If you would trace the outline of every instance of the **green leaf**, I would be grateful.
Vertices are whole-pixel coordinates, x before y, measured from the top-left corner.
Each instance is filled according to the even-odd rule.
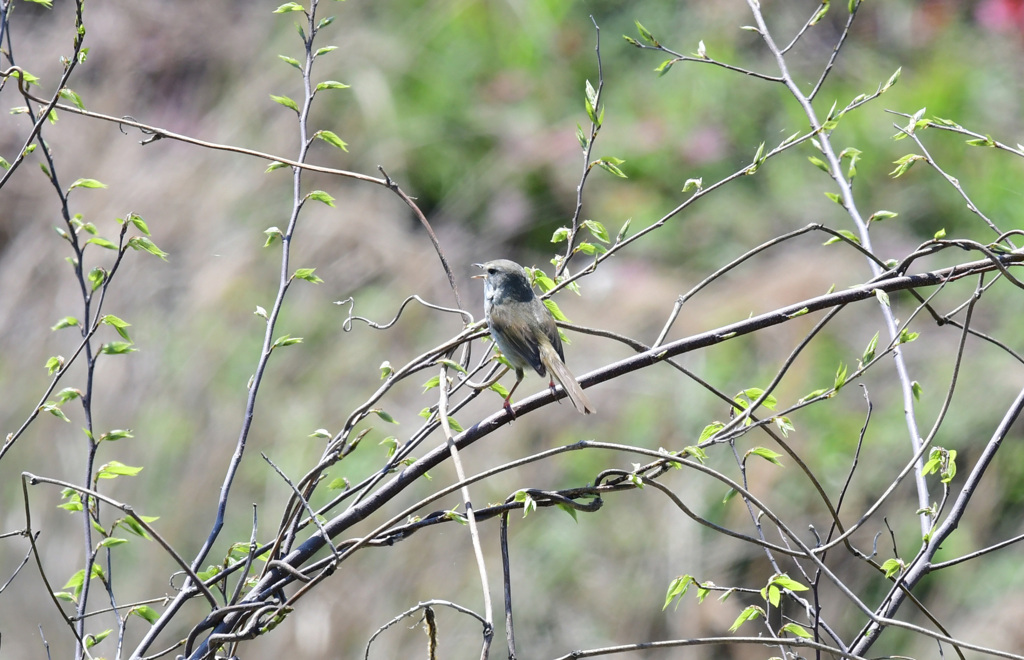
[[[584,228],[588,229],[593,236],[602,242],[607,243],[611,241],[607,230],[603,224],[597,221],[587,219],[582,224]]]
[[[451,369],[453,369],[463,374],[468,375],[468,371],[460,364],[452,360],[448,359],[441,359],[434,363],[437,364],[441,364]]]
[[[128,246],[133,249],[146,252],[166,261],[167,253],[162,250],[149,238],[145,236],[131,237],[128,242]]]
[[[702,189],[702,177],[700,178],[691,178],[686,181],[682,190],[682,192],[688,192],[691,190],[695,190],[699,193]]]
[[[840,363],[836,372],[833,388],[834,390],[839,391],[846,382],[848,371],[847,366],[841,362]]]
[[[761,457],[770,462],[781,467],[782,467],[782,463],[777,459],[783,455],[763,447],[757,447],[751,449],[746,452],[745,457],[748,456],[753,455]]]
[[[817,389],[800,398],[799,401],[801,403],[814,399],[830,391],[829,389]]]
[[[879,334],[877,331],[870,341],[861,357],[861,364],[866,365],[874,359],[877,343],[879,338]]]
[[[136,476],[144,467],[138,467],[128,466],[116,461],[112,461],[100,467],[96,476],[99,479],[112,479],[121,476]]]
[[[780,575],[773,578],[771,582],[781,588],[796,592],[801,591],[807,591],[808,587],[786,575]]]
[[[652,46],[659,47],[660,45],[651,32],[644,27],[639,21],[635,21],[635,24],[640,35],[642,39]]]
[[[905,328],[900,332],[897,343],[901,344],[908,343],[913,341],[919,337],[919,333],[910,331]]]
[[[263,231],[267,236],[266,242],[263,247],[268,247],[273,244],[274,241],[279,238],[283,239],[284,234],[277,226],[273,226]]]
[[[369,412],[375,413],[379,418],[388,423],[395,424],[400,424],[392,415],[381,409],[373,409]]]
[[[691,584],[696,582],[690,575],[683,575],[675,578],[671,581],[667,591],[665,601],[663,607],[663,611],[674,601],[679,601],[685,594]]]
[[[913,396],[918,402],[923,391],[922,387],[918,381],[913,381],[911,384],[912,392]]]
[[[698,441],[699,444],[703,444],[706,440],[710,439],[713,435],[724,428],[726,426],[722,422],[716,421],[705,426],[700,435]]]
[[[77,327],[79,322],[77,318],[70,316],[66,316],[51,327],[51,331],[56,331],[64,328],[71,327]]]
[[[85,244],[94,244],[104,248],[114,250],[118,250],[118,246],[114,243],[107,239],[100,237],[96,236],[87,240]]]
[[[288,2],[281,5],[272,12],[278,14],[300,11],[304,12],[305,10],[302,5],[295,2]]]
[[[883,86],[881,89],[881,92],[885,92],[896,83],[899,79],[901,75],[902,67],[899,67]]]
[[[311,282],[311,283],[318,284],[323,283],[323,280],[314,274],[315,268],[298,268],[292,276],[295,279],[299,279]]]
[[[348,151],[347,147],[347,143],[342,140],[334,133],[328,130],[320,130],[315,133],[313,137],[321,140],[346,152]]]
[[[334,198],[326,192],[320,190],[316,190],[309,193],[306,197],[313,200],[319,201],[330,207],[335,207]]]
[[[631,223],[631,218],[628,218],[623,224],[618,233],[614,242],[618,243],[622,241],[626,236]]]
[[[45,365],[49,375],[52,375],[61,369],[64,365],[65,360],[63,356],[50,356]]]
[[[114,429],[100,435],[99,442],[109,441],[110,442],[126,438],[134,438],[131,429]]]
[[[398,445],[398,440],[393,436],[388,436],[379,442],[379,446],[383,446],[387,447],[387,453],[386,457],[391,458],[396,453]]]
[[[434,388],[439,387],[440,383],[440,376],[435,376],[430,379],[423,384],[424,392],[428,391]]]
[[[933,236],[934,240],[940,240],[945,238],[946,236],[946,230],[943,228],[937,231],[936,231],[934,235]]]
[[[663,76],[667,74],[670,70],[674,64],[681,60],[678,58],[671,58],[664,61],[658,66],[654,70],[659,76]]]
[[[42,404],[39,409],[43,412],[48,412],[66,422],[70,423],[70,419],[65,415],[58,404],[49,401]]]
[[[830,4],[830,0],[823,0],[821,6],[809,22],[809,25],[812,26],[816,25],[819,21],[823,19],[829,10]]]
[[[575,250],[591,256],[598,254],[604,254],[608,251],[604,246],[587,242],[581,242],[575,249]]]
[[[871,222],[885,220],[897,217],[899,213],[885,210],[879,210],[874,213],[869,217],[868,221]]]
[[[381,376],[381,380],[384,380],[390,376],[394,371],[389,361],[385,360],[380,366]]]
[[[555,505],[560,509],[568,514],[574,521],[578,523],[578,519],[577,510],[573,507],[563,503],[559,503]]]
[[[890,302],[889,297],[887,292],[881,289],[874,289],[873,292],[876,297],[881,303],[887,307],[890,307]]]
[[[131,325],[118,317],[110,314],[104,316],[100,319],[100,323],[114,327],[121,337],[130,342],[131,340],[126,330],[124,329]]]
[[[101,345],[100,350],[100,354],[115,355],[125,354],[137,351],[131,342],[119,342],[118,341],[106,343]]]
[[[61,406],[68,401],[82,397],[82,393],[79,389],[72,387],[67,387],[58,392],[56,396]]]
[[[741,625],[747,621],[756,619],[760,616],[765,616],[764,610],[760,607],[751,605],[743,610],[731,626],[729,630],[731,632],[735,632]]]
[[[811,163],[823,171],[829,174],[829,169],[827,164],[822,160],[814,156],[809,156],[808,159]]]
[[[97,267],[94,268],[88,273],[87,278],[90,282],[92,286],[91,290],[94,291],[104,284],[106,280],[107,274],[103,268]]]
[[[147,236],[151,236],[148,226],[145,222],[143,218],[134,213],[129,213],[128,219],[137,229]]]
[[[790,633],[802,638],[811,639],[813,635],[801,626],[795,623],[788,623],[781,628],[781,631]]]
[[[295,101],[288,97],[284,96],[270,95],[270,98],[277,103],[291,109],[297,113],[299,112],[299,108]]]
[[[594,163],[610,173],[620,178],[629,178],[617,165],[626,161],[613,157],[599,158]]]
[[[524,490],[519,490],[514,493],[514,501],[523,504],[523,516],[524,518],[530,513],[537,509],[537,505],[535,500],[530,493]]]
[[[159,614],[149,606],[145,605],[141,605],[133,608],[129,611],[129,615],[134,614],[142,618],[151,624],[155,624],[159,618]]]
[[[350,486],[350,482],[345,477],[339,477],[334,479],[330,482],[326,486],[328,490],[341,490],[346,489]]]
[[[287,165],[279,161],[272,161],[266,169],[264,173],[268,173],[282,168],[287,167]]]
[[[795,426],[788,417],[784,416],[773,417],[773,422],[785,438],[788,437],[790,432],[795,431]]]
[[[972,146],[995,147],[995,142],[990,136],[986,135],[985,138],[981,138],[966,140],[966,144]]]
[[[69,88],[65,87],[59,91],[60,96],[70,101],[78,108],[82,110],[86,110],[81,98],[78,94]]]
[[[904,156],[893,162],[897,166],[889,175],[894,178],[898,178],[907,172],[917,161],[926,160],[924,156],[912,153]]]
[[[841,196],[837,193],[829,192],[825,191],[824,195],[837,204],[844,207]]]
[[[569,320],[561,311],[557,304],[553,300],[549,299],[544,299],[543,302],[545,306],[549,309],[554,317],[557,321],[569,322]]]
[[[284,55],[279,54],[278,57],[285,62],[300,71],[303,71],[303,68],[299,61],[294,58]]]
[[[322,55],[326,54],[335,50],[339,47],[335,46],[326,46],[320,48],[315,52],[314,57],[318,57]]]
[[[566,241],[568,238],[570,230],[568,227],[561,227],[556,229],[552,236],[551,241],[553,243],[558,243]]]
[[[303,339],[299,336],[294,338],[287,334],[276,339],[271,346],[271,350],[274,350],[275,348],[289,346],[302,343]]]
[[[881,567],[884,572],[886,577],[891,579],[903,570],[905,566],[902,560],[895,558],[889,559],[884,562]]]
[[[327,90],[338,90],[351,88],[349,87],[351,86],[334,80],[328,80],[318,83],[316,86],[316,91]]]
[[[582,149],[586,150],[589,141],[581,125],[577,123],[576,137]]]
[[[69,186],[69,191],[79,187],[84,188],[89,188],[93,189],[98,188],[107,188],[108,186],[97,180],[86,178],[79,178]]]

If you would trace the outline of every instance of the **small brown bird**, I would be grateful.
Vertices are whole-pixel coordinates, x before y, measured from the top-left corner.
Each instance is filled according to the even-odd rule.
[[[472,277],[485,279],[485,314],[492,337],[498,349],[516,371],[517,379],[504,402],[504,408],[511,413],[510,397],[524,377],[526,366],[532,367],[541,376],[549,375],[549,385],[553,390],[555,379],[561,384],[571,402],[580,413],[589,414],[595,411],[576,379],[565,365],[562,345],[553,316],[541,300],[536,297],[524,269],[518,263],[502,259],[472,265],[483,269],[484,273]]]

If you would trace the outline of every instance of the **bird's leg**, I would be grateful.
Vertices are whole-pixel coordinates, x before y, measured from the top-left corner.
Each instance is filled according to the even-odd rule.
[[[514,420],[515,414],[511,407],[510,400],[513,393],[525,376],[525,373],[523,369],[516,369],[517,380],[506,396],[504,402],[503,407]]]
[[[555,387],[556,387],[554,378],[549,376],[549,388],[554,395],[555,392]],[[561,404],[561,399],[556,399],[557,404]]]

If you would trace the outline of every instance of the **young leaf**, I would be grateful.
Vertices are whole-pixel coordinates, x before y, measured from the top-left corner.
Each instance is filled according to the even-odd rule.
[[[283,95],[279,96],[275,95],[270,95],[270,98],[277,103],[291,109],[297,113],[299,112],[299,108],[295,101],[288,97]]]
[[[879,337],[879,333],[876,332],[867,346],[861,358],[861,364],[866,365],[874,359],[877,344]]]
[[[323,283],[323,280],[314,274],[315,268],[298,268],[292,276],[295,279],[301,279],[316,284]]]
[[[885,210],[879,210],[874,213],[869,217],[868,221],[871,222],[884,220],[894,218],[898,216],[898,213]]]
[[[112,479],[121,476],[136,476],[144,467],[138,467],[128,466],[116,461],[111,461],[100,467],[97,473],[97,478],[102,479]]]
[[[553,300],[549,299],[545,299],[543,302],[545,306],[549,309],[554,317],[558,321],[569,322],[569,320],[561,311],[557,304]]]
[[[131,237],[128,242],[128,247],[140,251],[146,252],[166,261],[167,253],[162,250],[149,238],[145,236]]]
[[[130,342],[131,340],[125,328],[129,327],[131,325],[118,317],[109,314],[101,317],[101,323],[107,325],[113,326],[122,338]]]
[[[551,241],[553,243],[558,243],[566,241],[568,238],[570,231],[568,227],[561,227],[556,229],[552,236]]]
[[[95,236],[86,241],[87,244],[94,244],[104,248],[114,250],[118,249],[118,245],[102,237]]]
[[[69,191],[76,188],[107,188],[108,186],[97,180],[86,178],[79,178],[69,186]]]
[[[348,151],[347,147],[347,143],[342,140],[334,133],[328,130],[321,130],[314,133],[314,138],[316,138],[326,142],[346,152]]]
[[[303,71],[302,66],[299,61],[294,58],[284,55],[279,54],[278,57],[285,62],[300,71]]]
[[[324,191],[316,190],[309,193],[306,197],[323,203],[331,207],[335,206],[333,197]]]
[[[392,415],[381,409],[372,409],[370,412],[374,413],[381,419],[386,422],[393,424],[400,424]]]
[[[300,343],[303,341],[301,337],[296,337],[294,338],[287,334],[276,339],[271,346],[271,350],[274,350],[275,348],[289,346]]]
[[[609,243],[610,239],[609,234],[603,224],[597,221],[588,219],[582,223],[585,228],[589,230],[592,235],[599,240],[605,243]]]
[[[303,7],[299,4],[295,2],[288,2],[281,5],[274,10],[273,13],[278,14],[299,11],[305,11]]]
[[[731,632],[735,632],[741,625],[747,621],[755,619],[761,616],[765,616],[765,613],[763,609],[757,606],[752,605],[744,609],[733,623],[729,630]]]
[[[75,317],[70,316],[66,316],[51,327],[51,330],[54,331],[69,327],[77,327],[79,322]]]
[[[350,85],[345,84],[337,81],[332,80],[329,80],[318,83],[316,86],[316,91],[326,90],[330,89],[333,90],[337,90],[350,88]]]
[[[754,455],[759,456],[772,463],[781,467],[782,467],[782,463],[777,459],[783,455],[763,447],[757,447],[747,451],[744,457]]]
[[[133,346],[131,342],[111,342],[100,345],[100,353],[110,355],[119,355],[137,351]]]
[[[649,30],[646,29],[639,21],[635,21],[635,24],[640,35],[646,42],[655,47],[659,47],[660,45]]]
[[[802,638],[811,639],[813,635],[801,626],[795,623],[789,623],[780,628],[784,632],[788,632]]]

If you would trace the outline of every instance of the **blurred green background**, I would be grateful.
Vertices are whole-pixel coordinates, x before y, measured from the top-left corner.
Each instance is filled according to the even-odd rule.
[[[314,78],[349,83],[352,89],[318,94],[310,126],[334,131],[350,145],[347,154],[317,142],[311,161],[374,175],[379,164],[417,201],[437,231],[470,312],[482,314],[481,289],[468,264],[502,256],[551,271],[551,234],[571,218],[583,164],[574,128],[584,122],[584,81],[598,82],[593,18],[600,27],[606,114],[594,155],[622,157],[626,180],[596,170],[585,187],[583,217],[604,222],[613,236],[628,218],[634,234],[685,201],[685,180],[700,177],[706,186],[749,164],[760,142],[770,148],[806,125],[800,109],[782,87],[707,65],[679,63],[663,78],[652,71],[667,57],[627,45],[638,19],[667,47],[689,55],[701,40],[712,58],[774,75],[777,68],[755,33],[738,29],[754,21],[743,2],[504,0],[321,2],[320,14],[337,16],[317,42],[339,48],[318,60]],[[213,503],[235,442],[264,327],[252,310],[271,305],[280,268],[278,248],[263,249],[264,228],[285,225],[292,204],[289,170],[264,174],[264,161],[163,140],[141,147],[139,133],[64,113],[44,130],[65,186],[78,177],[98,178],[108,189],[74,191],[70,207],[113,238],[116,218],[133,211],[144,217],[168,261],[129,254],[103,308],[129,321],[139,352],[99,362],[95,403],[97,429],[132,428],[136,438],[101,448],[100,460],[146,466],[141,476],[104,484],[104,491],[159,519],[158,528],[186,557],[197,551],[213,520]],[[231,542],[249,539],[252,502],[260,505],[260,530],[272,530],[288,488],[259,457],[261,450],[293,477],[302,474],[323,450],[311,431],[340,428],[349,411],[378,387],[381,361],[399,365],[459,331],[460,320],[411,306],[392,330],[342,329],[347,309],[332,303],[354,295],[356,313],[384,323],[408,294],[451,306],[454,298],[427,237],[401,201],[381,188],[308,173],[304,186],[329,191],[337,207],[306,204],[297,231],[291,267],[315,267],[324,284],[292,286],[278,330],[305,340],[273,357],[215,563]],[[1010,144],[1022,141],[1024,10],[1018,1],[865,2],[815,108],[820,115],[876,88],[902,66],[902,78],[887,94],[843,119],[832,143],[862,150],[855,190],[860,211],[895,210],[900,216],[871,229],[879,257],[900,258],[938,230],[985,243],[995,238],[952,187],[921,163],[897,181],[886,176],[913,144],[893,141],[895,111],[945,117]],[[760,588],[772,571],[761,552],[699,528],[655,492],[610,496],[601,512],[572,521],[552,508],[511,523],[517,634],[522,657],[551,657],[577,648],[724,633],[749,597],[660,609],[669,580],[683,572],[721,585]],[[201,139],[295,157],[298,133],[293,115],[268,95],[301,96],[299,75],[277,56],[302,57],[292,15],[274,15],[275,2],[144,1],[86,6],[88,58],[70,83],[91,110],[141,121]],[[824,196],[832,182],[806,159],[817,152],[806,143],[702,200],[583,279],[581,297],[562,292],[557,301],[572,321],[653,342],[677,297],[730,259],[771,238],[813,222],[853,230],[844,212]],[[46,388],[45,358],[75,350],[73,331],[50,332],[58,318],[81,315],[80,298],[54,227],[62,221],[36,153],[0,193],[0,431],[17,430]],[[271,635],[241,648],[243,657],[356,657],[374,629],[420,600],[443,597],[480,610],[480,589],[466,529],[451,525],[423,531],[393,548],[364,551]],[[563,404],[524,417],[464,453],[470,474],[551,446],[590,438],[657,449],[692,445],[705,425],[729,414],[722,403],[669,368],[659,366],[591,389],[600,414],[584,419]],[[811,233],[745,264],[687,303],[669,338],[685,337],[869,278],[862,257]],[[1022,632],[1006,622],[1021,605],[1019,550],[1010,548],[921,585],[921,594],[954,635],[1004,649],[1024,648]],[[1020,385],[1020,366],[986,343],[970,342],[953,407],[936,442],[959,451],[965,473]],[[70,404],[71,425],[44,415],[0,463],[0,532],[23,528],[22,470],[83,482],[82,415]],[[1021,158],[964,145],[962,137],[929,131],[922,135],[932,156],[1004,231],[1024,226]],[[888,485],[910,455],[900,396],[888,361],[864,378],[875,410],[844,511],[860,512]],[[817,319],[804,318],[682,358],[685,365],[728,394],[766,384]],[[845,479],[867,407],[859,387],[796,415],[793,443],[834,497]],[[1018,431],[1004,446],[946,558],[1020,533],[1022,439]],[[798,359],[776,394],[783,406],[831,382],[839,361],[853,365],[883,321],[875,306],[851,307]],[[40,656],[39,623],[57,658],[67,654],[66,635],[30,566],[0,596],[3,657]],[[62,1],[52,11],[24,2],[13,8],[11,47],[16,63],[40,77],[46,94],[60,77],[58,54],[69,54],[74,6]],[[472,492],[478,507],[519,489],[581,486],[606,467],[630,468],[629,455],[575,452],[500,475]],[[948,385],[958,333],[919,321],[922,338],[906,348],[912,377],[924,387],[918,423],[928,431]],[[357,453],[330,473],[357,481],[383,461],[385,435],[407,438],[434,397],[415,378],[397,387],[384,403],[401,425],[377,424]],[[55,583],[81,566],[80,523],[61,510],[57,489],[32,488],[33,517]],[[754,465],[750,481],[796,523],[827,529],[827,520],[793,465]],[[164,594],[173,565],[155,547],[137,542],[116,551],[115,583],[123,600]],[[793,74],[806,92],[816,80],[847,18],[845,3],[839,3],[788,55]],[[680,472],[665,479],[696,511],[747,532],[751,522],[738,498],[723,506],[721,484]],[[975,312],[975,326],[1020,350],[1016,289],[997,285]],[[593,336],[573,335],[566,358],[577,375],[630,355],[627,348]],[[905,559],[918,547],[915,493],[904,484],[884,513]],[[785,44],[819,5],[817,1],[762,2],[776,40]],[[477,646],[477,624],[442,611],[442,651],[465,655]],[[381,636],[372,657],[406,657],[422,652],[423,633],[400,626]],[[871,604],[886,591],[885,581],[849,559],[835,567]],[[12,161],[29,130],[25,116],[0,121],[0,155]],[[932,654],[934,644],[889,631],[873,653]],[[22,539],[0,540],[0,581],[12,573],[28,549]],[[880,561],[894,554],[881,516],[854,539],[866,553],[880,531]],[[483,525],[493,595],[501,594],[496,527]],[[826,595],[826,612],[846,635],[858,628],[843,600]],[[762,657],[762,648],[694,648],[692,657]],[[458,415],[465,427],[501,404],[492,394]],[[970,294],[972,283],[950,285],[937,306],[949,310]],[[432,492],[455,478],[447,465],[407,500]],[[733,456],[719,447],[708,464],[735,476]],[[10,83],[0,94],[3,111],[23,103]],[[967,257],[945,253],[919,265],[929,269]],[[894,295],[893,306],[904,319],[916,305]],[[531,376],[519,391],[524,397],[545,385]],[[186,634],[187,615],[166,639]],[[739,449],[770,441],[750,435]],[[80,369],[64,385],[82,386]]]

